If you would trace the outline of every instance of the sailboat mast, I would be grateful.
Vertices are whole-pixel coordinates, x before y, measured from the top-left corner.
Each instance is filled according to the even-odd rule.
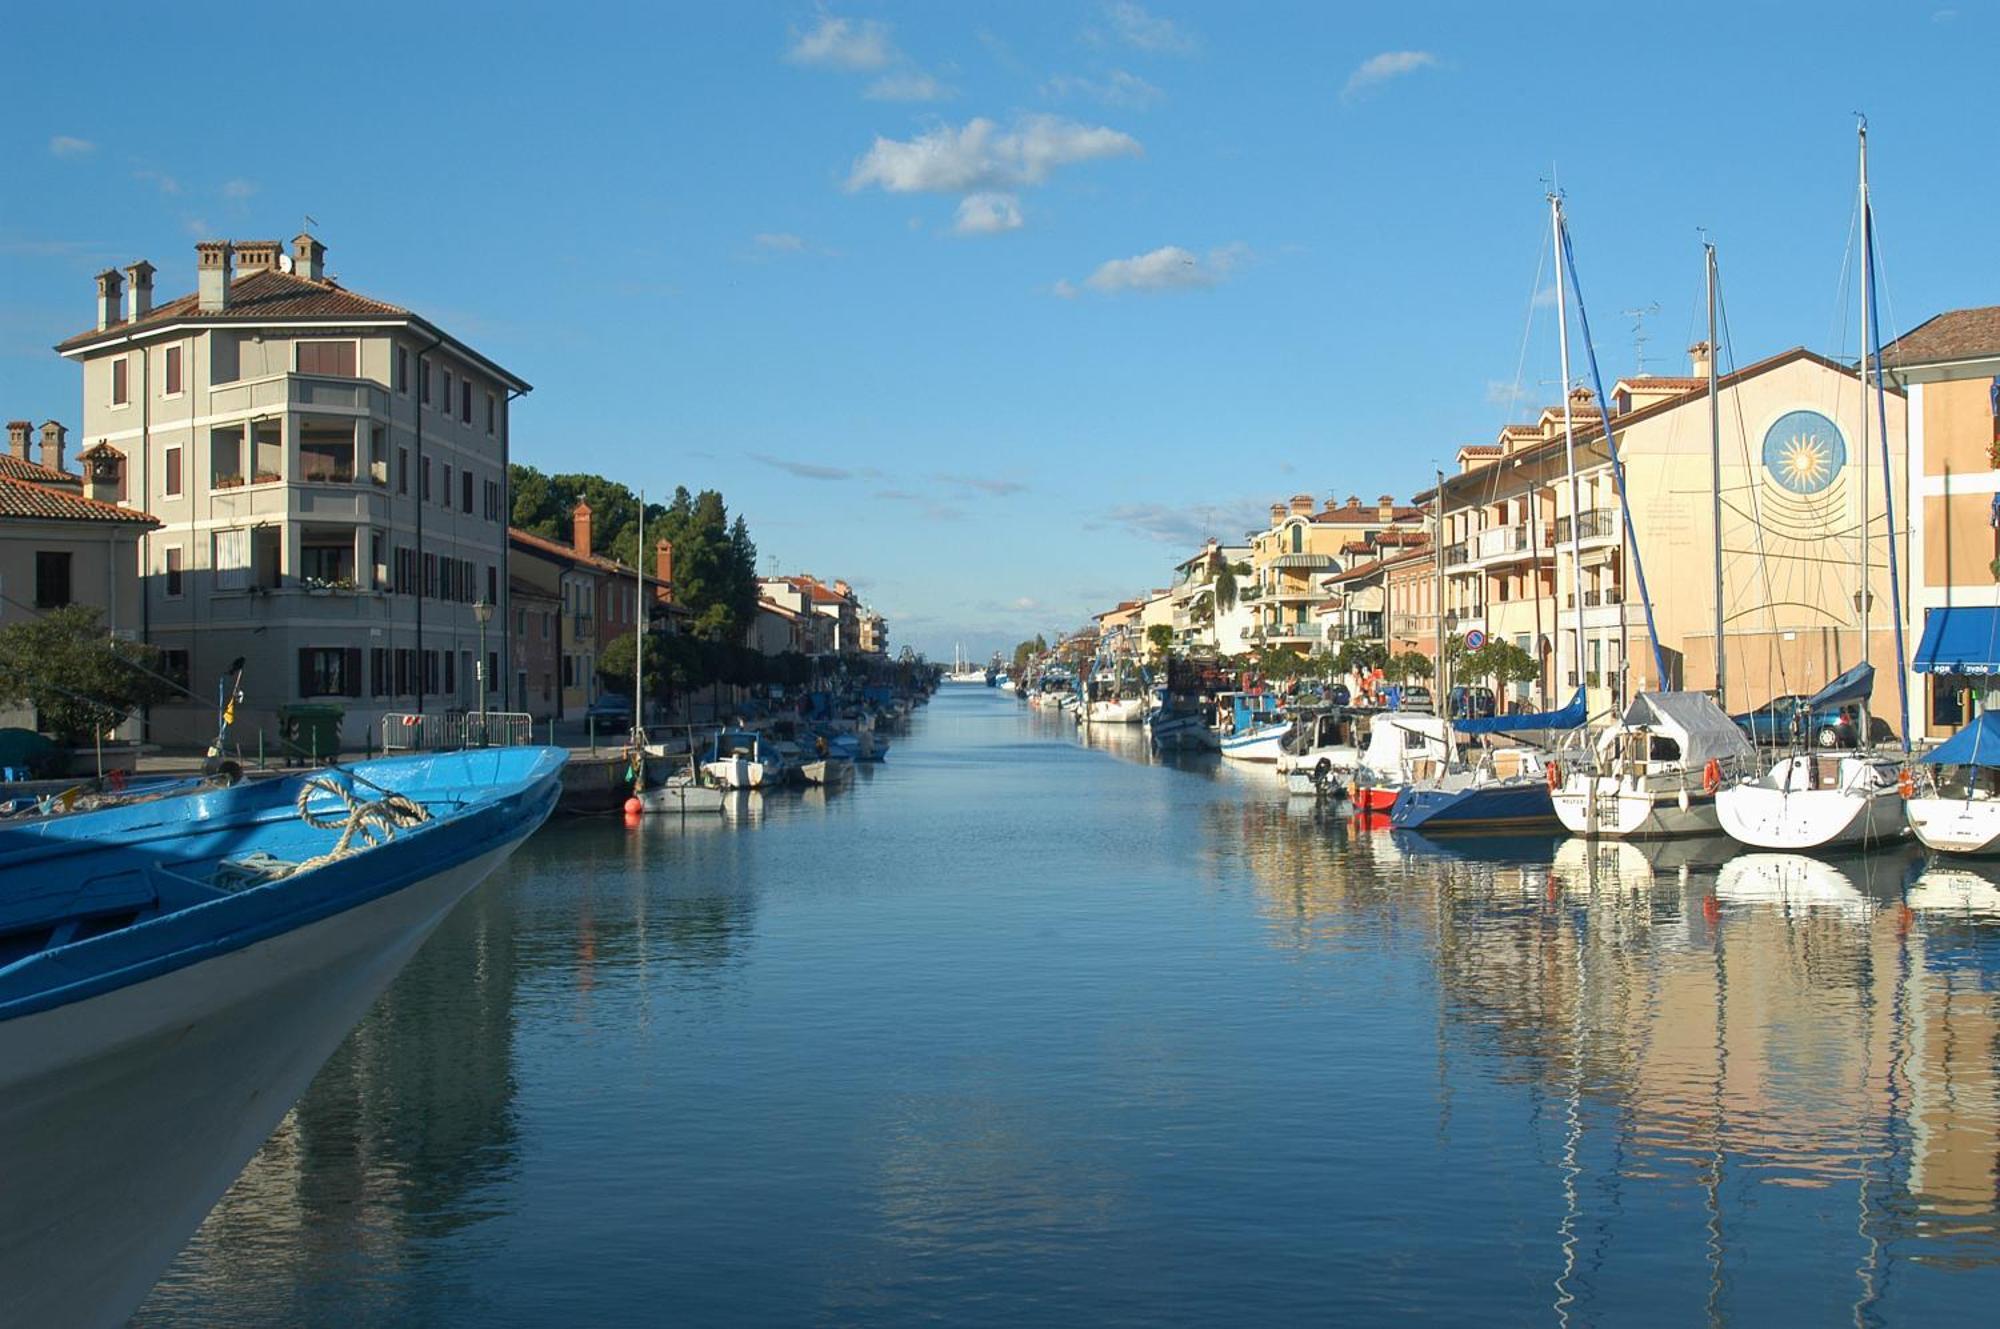
[[[1444,606],[1444,503],[1443,490],[1444,478],[1440,468],[1435,473],[1434,509],[1436,520],[1433,555],[1435,580],[1434,585],[1434,614],[1436,649],[1433,684],[1436,689],[1434,704],[1446,702],[1448,698],[1445,670],[1446,656]]]
[[[1872,305],[1868,281],[1864,271],[1861,294],[1862,314],[1862,350],[1859,358],[1860,404],[1860,626],[1861,630],[1860,661],[1870,661],[1872,604],[1870,568],[1870,528],[1868,446],[1869,435],[1868,404],[1868,350],[1872,321]],[[1869,206],[1868,196],[1866,119],[1858,126],[1859,188],[1859,210],[1865,227]],[[1857,733],[1857,744],[1864,747],[1868,744],[1871,696],[1860,700],[1860,722]]]
[[[1717,349],[1717,259],[1715,245],[1704,241],[1708,337],[1708,399],[1711,442],[1712,518],[1714,542],[1714,613],[1717,704],[1727,710],[1722,512],[1721,445],[1720,436]]]
[[[1580,500],[1580,486],[1576,472],[1574,428],[1570,390],[1571,379],[1567,316],[1565,247],[1566,243],[1560,196],[1552,192],[1549,196],[1555,248],[1560,367],[1566,469],[1568,481],[1571,517],[1569,546],[1572,581],[1572,600],[1575,611],[1574,675],[1579,686],[1586,685],[1587,679],[1584,669],[1584,597],[1582,592],[1580,546],[1583,515]]]
[[[649,607],[647,603],[643,565],[645,546],[645,498],[642,490],[639,495],[638,542],[635,557],[635,570],[637,585],[637,621],[635,625],[635,663],[633,705],[634,710],[633,721],[634,727],[643,731],[644,723],[643,660],[645,634],[650,624]]]

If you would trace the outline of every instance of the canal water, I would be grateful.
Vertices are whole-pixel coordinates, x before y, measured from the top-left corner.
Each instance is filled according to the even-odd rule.
[[[200,1232],[134,1322],[145,1326],[715,1324],[1484,1322],[1629,1325],[1985,1322],[2000,1292],[2000,890],[1983,878],[1927,873],[1911,854],[1835,862],[1697,850],[1589,852],[1551,837],[1429,845],[1284,796],[1268,770],[1149,762],[1138,729],[1090,736],[984,688],[947,688],[880,765],[846,791],[752,796],[730,818],[553,823],[453,916],[342,1048]]]

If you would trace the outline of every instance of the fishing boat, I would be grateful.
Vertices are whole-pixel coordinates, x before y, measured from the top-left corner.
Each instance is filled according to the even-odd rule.
[[[768,788],[783,784],[790,774],[787,764],[774,742],[755,730],[738,728],[724,730],[717,734],[700,769],[702,774],[725,789],[735,790]]]
[[[1359,765],[1365,716],[1346,707],[1336,706],[1304,712],[1295,718],[1295,731],[1277,758],[1278,771],[1285,777],[1289,794],[1301,797],[1343,797]]]
[[[1723,785],[1752,772],[1757,754],[1733,720],[1707,694],[1681,691],[1639,693],[1618,720],[1601,734],[1590,757],[1565,773],[1559,762],[1552,775],[1554,813],[1571,834],[1596,838],[1658,838],[1721,833],[1715,797]]]
[[[2000,855],[2000,712],[1983,712],[1956,734],[1925,755],[1904,783],[1904,809],[1912,833],[1927,847],[1942,853],[1966,856]]]
[[[0,1324],[121,1325],[332,1052],[447,913],[544,821],[556,803],[565,753],[548,748],[507,748],[378,760],[2,829],[0,833],[0,1234]]]
[[[1224,692],[1217,696],[1218,711],[1224,727],[1219,737],[1219,748],[1222,756],[1231,760],[1275,764],[1282,752],[1284,740],[1292,732],[1292,722],[1278,710],[1275,700],[1265,693]]]

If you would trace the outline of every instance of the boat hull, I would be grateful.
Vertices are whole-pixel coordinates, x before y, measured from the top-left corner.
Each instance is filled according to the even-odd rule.
[[[1283,752],[1283,743],[1292,730],[1289,724],[1263,728],[1220,739],[1220,752],[1226,758],[1239,761],[1275,764]]]
[[[2000,856],[2000,800],[1980,798],[1917,797],[1905,801],[1905,812],[1911,831],[1927,847],[1942,853],[1964,856]]]
[[[1395,800],[1390,812],[1392,826],[1398,829],[1430,833],[1532,828],[1557,824],[1547,783],[1539,780],[1498,781],[1455,790],[1407,786]]]
[[[1140,698],[1126,698],[1114,700],[1089,702],[1083,714],[1086,723],[1097,724],[1137,724],[1143,721],[1146,709],[1146,702]]]
[[[1757,849],[1798,850],[1890,842],[1900,838],[1906,829],[1904,812],[1895,789],[1852,791],[1841,789],[1780,789],[1761,783],[1748,783],[1720,791],[1715,801],[1719,824],[1733,839]]]
[[[701,770],[725,789],[755,789],[764,787],[769,781],[770,773],[764,763],[742,758],[721,758],[704,763]]]
[[[716,813],[721,811],[727,797],[723,790],[714,786],[682,781],[671,781],[645,790],[637,794],[644,812],[669,814],[690,813]]]
[[[1644,839],[1719,835],[1722,831],[1713,796],[1688,789],[1685,808],[1681,803],[1681,792],[1637,787],[1611,776],[1573,776],[1552,795],[1553,812],[1568,833],[1589,838]]]
[[[539,818],[506,843],[402,889],[273,937],[109,992],[0,1023],[0,1141],[5,1141],[5,1186],[0,1188],[0,1324],[121,1325],[334,1050],[447,913],[524,840]]]

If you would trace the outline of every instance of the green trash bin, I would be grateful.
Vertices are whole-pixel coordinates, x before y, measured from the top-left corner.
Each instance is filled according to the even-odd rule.
[[[308,703],[283,706],[278,708],[279,731],[288,764],[311,763],[333,759],[339,755],[344,708],[332,704]]]

